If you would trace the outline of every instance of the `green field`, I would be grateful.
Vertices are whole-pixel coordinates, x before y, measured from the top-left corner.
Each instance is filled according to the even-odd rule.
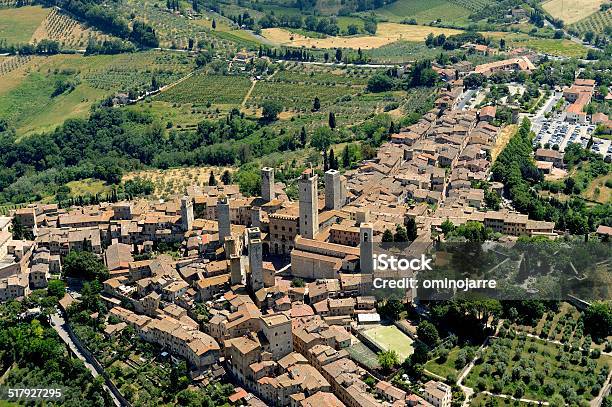
[[[427,1],[415,0],[397,0],[397,1],[376,10],[374,12],[383,18],[393,22],[399,22],[406,19],[415,18],[419,24],[427,24],[440,18],[443,23],[449,23],[464,24],[468,22],[469,10],[453,2],[445,0],[431,0]]]
[[[49,13],[50,9],[39,6],[27,6],[19,8],[0,9],[0,39],[4,39],[10,44],[15,44],[28,43],[36,29],[46,17]]]
[[[69,118],[86,117],[92,104],[119,91],[126,92],[131,89],[146,90],[150,87],[153,75],[161,86],[176,81],[194,68],[192,59],[183,54],[158,51],[148,51],[131,54],[87,56],[77,55],[57,55],[50,57],[35,57],[21,68],[24,74],[11,72],[3,76],[6,80],[0,80],[0,114],[16,127],[18,135],[22,136],[37,132],[51,130]],[[62,78],[69,79],[78,84],[73,91],[53,96],[57,80]]]
[[[451,349],[446,360],[442,361],[438,358],[433,359],[427,362],[424,367],[430,372],[442,377],[447,377],[450,375],[457,375],[458,371],[455,366],[455,362],[458,354],[462,348],[456,347]]]
[[[515,47],[523,47],[530,48],[536,51],[553,55],[558,56],[581,58],[585,58],[588,50],[585,46],[576,43],[570,40],[564,39],[535,38],[523,33],[508,33],[496,32],[486,35],[494,40],[498,40],[503,37],[510,46]]]
[[[187,103],[196,104],[207,104],[205,103],[228,105],[239,105],[245,96],[251,85],[250,80],[244,76],[230,76],[218,75],[196,74],[165,92],[154,99],[172,103],[183,104]]]
[[[363,332],[363,335],[380,345],[385,350],[392,350],[396,351],[401,361],[405,360],[409,356],[414,352],[414,348],[412,346],[413,340],[402,332],[394,325],[382,326],[384,325],[379,325],[379,326],[369,329]]]

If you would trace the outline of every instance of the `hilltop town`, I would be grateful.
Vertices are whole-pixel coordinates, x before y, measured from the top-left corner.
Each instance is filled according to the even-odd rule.
[[[610,282],[612,219],[612,3],[608,0],[189,0],[0,0],[0,404],[104,406],[445,407],[612,406],[612,307]],[[381,252],[421,264],[408,270],[379,268]],[[397,285],[435,280],[439,286]]]
[[[381,304],[371,293],[373,273],[372,244],[383,241],[385,232],[399,233],[411,224],[417,234],[407,241],[420,252],[426,252],[445,231],[443,225],[477,225],[514,242],[519,236],[557,238],[554,222],[533,220],[502,202],[496,210],[487,194],[502,195],[504,184],[492,181],[489,191],[473,186],[490,179],[492,151],[502,130],[493,123],[496,114],[488,110],[455,109],[463,88],[450,87],[436,99],[436,107],[414,124],[401,129],[377,150],[376,157],[349,171],[307,169],[298,177],[298,200],[288,199],[284,184],[275,181],[275,168],[261,167],[261,194],[255,197],[244,197],[237,185],[189,186],[183,195],[167,200],[138,200],[61,208],[56,204],[36,204],[15,210],[11,217],[3,218],[0,243],[3,255],[0,271],[0,300],[22,299],[58,279],[66,279],[69,290],[58,303],[67,319],[81,301],[78,286],[84,275],[67,275],[63,260],[72,254],[87,252],[102,260],[107,271],[99,297],[107,312],[99,323],[104,336],[114,338],[130,327],[136,339],[149,342],[165,353],[187,361],[193,381],[205,384],[227,379],[236,386],[231,402],[251,405],[334,406],[450,406],[454,393],[444,377],[406,388],[387,381],[389,372],[376,367],[376,353],[393,350],[366,332],[389,318],[380,314]],[[407,344],[419,339],[416,328],[406,321],[391,326]],[[537,150],[536,159],[561,167],[562,161],[546,153],[554,150]],[[11,223],[30,239],[12,240]],[[367,353],[374,355],[374,364],[368,365]],[[360,347],[366,358],[350,351]],[[611,234],[604,226],[599,231],[602,236]]]

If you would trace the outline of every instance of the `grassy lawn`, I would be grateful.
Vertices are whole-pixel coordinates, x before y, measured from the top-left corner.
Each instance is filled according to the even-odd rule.
[[[41,112],[49,107],[53,100],[52,95],[54,91],[56,82],[61,76],[51,74],[31,73],[22,83],[2,96],[0,100],[0,117],[6,118],[9,123],[17,126],[23,122],[26,118]]]
[[[49,106],[44,109],[37,114],[31,115],[21,121],[17,131],[25,136],[37,132],[46,131],[50,131],[63,123],[66,119],[73,118],[84,118],[88,117],[92,103],[104,97],[105,93],[86,84],[81,84],[73,91],[67,94],[56,97]]]
[[[446,378],[450,375],[457,375],[458,371],[455,366],[455,363],[457,359],[457,356],[461,349],[460,347],[453,347],[450,351],[446,360],[442,362],[439,357],[435,359],[428,361],[425,365],[425,369],[435,374]]]
[[[558,392],[563,387],[569,388],[576,394],[579,399],[589,400],[593,398],[591,393],[596,382],[601,382],[602,370],[605,366],[608,370],[612,362],[611,358],[605,355],[601,356],[597,359],[582,356],[581,351],[573,351],[565,352],[561,346],[535,338],[528,338],[521,340],[518,336],[514,339],[504,338],[495,339],[485,351],[483,357],[484,362],[476,365],[471,371],[466,380],[466,385],[481,390],[485,390],[513,395],[520,383],[524,384],[525,393],[523,397],[544,401],[549,400],[551,396],[545,392],[546,387],[550,386]]]
[[[15,44],[28,43],[37,27],[39,26],[49,13],[51,9],[38,6],[24,6],[26,7],[4,9],[0,10],[0,38],[4,39],[10,44]]]
[[[394,325],[385,326],[381,325],[364,331],[363,334],[373,341],[379,344],[384,350],[395,350],[398,354],[401,361],[405,360],[409,356],[415,351],[412,346],[413,340],[402,332]]]

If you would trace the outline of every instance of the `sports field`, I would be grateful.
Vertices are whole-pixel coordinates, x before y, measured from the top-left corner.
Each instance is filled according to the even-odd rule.
[[[398,354],[402,362],[404,360],[414,352],[413,344],[413,340],[408,336],[399,330],[396,326],[392,325],[385,326],[380,325],[362,332],[365,336],[374,342],[378,344],[385,350],[395,350]]]
[[[583,19],[598,11],[600,7],[606,0],[574,0],[570,1],[564,0],[550,0],[542,5],[545,11],[546,11],[554,17],[563,20],[567,24],[571,24]]]
[[[372,369],[380,368],[378,361],[377,355],[369,348],[366,345],[354,338],[353,341],[354,341],[352,345],[346,349],[352,359]]]

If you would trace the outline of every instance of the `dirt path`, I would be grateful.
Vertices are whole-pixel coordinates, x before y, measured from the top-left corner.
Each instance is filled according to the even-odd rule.
[[[243,100],[241,104],[242,107],[246,107],[245,106],[248,100],[258,81],[256,80],[258,79],[253,79],[252,82],[251,86],[245,95]]]

